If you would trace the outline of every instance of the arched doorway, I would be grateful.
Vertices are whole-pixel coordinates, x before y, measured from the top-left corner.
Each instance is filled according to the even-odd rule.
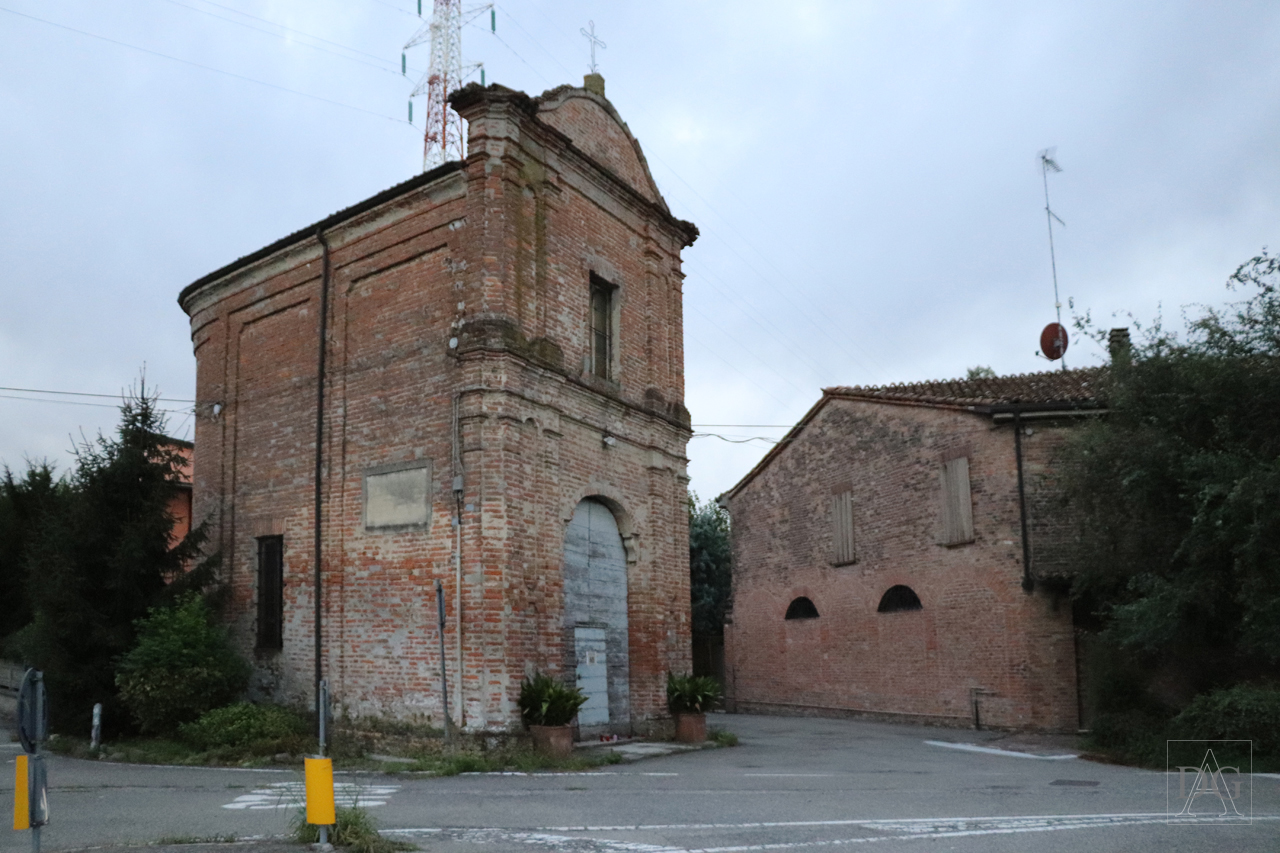
[[[629,672],[626,553],[616,519],[607,506],[598,500],[586,499],[577,504],[565,535],[563,563],[565,606],[566,663],[588,700],[579,713],[579,727],[586,733],[609,731],[629,732]]]

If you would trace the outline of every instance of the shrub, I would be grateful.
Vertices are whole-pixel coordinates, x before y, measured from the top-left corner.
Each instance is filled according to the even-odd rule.
[[[706,713],[721,697],[721,689],[717,681],[709,676],[676,675],[669,671],[667,682],[667,698],[668,710],[672,713]]]
[[[716,730],[711,733],[710,739],[719,746],[724,747],[733,747],[739,745],[739,739],[737,735],[726,730]]]
[[[412,844],[380,835],[369,813],[360,807],[338,807],[335,812],[336,822],[329,836],[329,840],[334,846],[348,848],[355,853],[392,853],[416,849]],[[316,844],[319,840],[319,827],[306,823],[305,810],[294,816],[294,840],[304,844]]]
[[[535,673],[534,677],[523,681],[518,702],[524,722],[528,725],[557,726],[569,724],[587,699],[577,687],[569,687],[543,673]]]
[[[1140,711],[1133,710],[1097,714],[1086,742],[1090,748],[1097,749],[1124,763],[1155,768],[1165,768],[1166,760],[1167,719]]]
[[[207,606],[199,594],[189,593],[170,606],[151,608],[146,616],[135,623],[138,639],[136,645],[118,661],[116,680],[122,700],[145,733],[172,732],[181,724],[195,719],[206,711],[235,699],[246,688],[250,672],[249,666],[232,648],[222,627],[215,624]]]
[[[206,750],[221,747],[247,747],[257,744],[284,744],[290,748],[309,734],[310,724],[295,712],[279,706],[262,704],[239,703],[209,711],[195,721],[182,725],[179,730],[182,739],[197,748]]]
[[[1171,723],[1172,737],[1199,740],[1252,740],[1254,753],[1280,757],[1280,686],[1274,685],[1240,684],[1233,687],[1212,691],[1198,695]]]

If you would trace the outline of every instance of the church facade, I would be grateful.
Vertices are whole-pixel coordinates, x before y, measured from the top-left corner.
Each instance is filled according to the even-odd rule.
[[[498,86],[468,86],[450,97],[468,125],[468,157],[427,172],[284,238],[187,286],[178,300],[189,316],[198,367],[193,515],[210,523],[230,589],[233,635],[254,665],[253,693],[270,701],[310,706],[318,676],[327,680],[338,711],[442,724],[446,710],[440,682],[443,662],[451,720],[471,731],[499,731],[517,726],[519,682],[537,669],[580,685],[590,698],[578,717],[582,732],[643,730],[665,714],[665,674],[690,668],[685,448],[691,431],[683,399],[681,250],[697,239],[696,227],[671,215],[628,128],[604,95],[603,79],[591,74],[582,88],[563,86],[535,98]],[[442,654],[437,622],[437,584],[446,607]]]

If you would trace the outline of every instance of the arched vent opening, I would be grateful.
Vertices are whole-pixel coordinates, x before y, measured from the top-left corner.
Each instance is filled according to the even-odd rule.
[[[916,593],[910,588],[904,585],[895,585],[885,592],[879,604],[877,612],[884,613],[921,610],[922,604]]]
[[[802,619],[811,619],[818,618],[819,614],[813,602],[808,597],[798,597],[791,602],[786,612],[785,617],[786,620]]]

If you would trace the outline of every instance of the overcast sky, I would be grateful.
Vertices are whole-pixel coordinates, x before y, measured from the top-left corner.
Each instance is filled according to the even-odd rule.
[[[487,80],[535,94],[564,82],[580,84],[590,57],[580,30],[591,19],[607,47],[597,55],[609,97],[638,138],[673,213],[696,222],[703,235],[685,254],[686,401],[696,424],[783,425],[795,422],[829,385],[890,383],[957,377],[976,364],[1015,374],[1052,368],[1035,354],[1040,331],[1055,315],[1038,151],[1053,145],[1063,172],[1049,177],[1053,209],[1067,224],[1055,232],[1064,320],[1069,296],[1103,326],[1128,324],[1113,311],[1177,321],[1184,305],[1226,301],[1226,276],[1280,233],[1280,3],[1143,2],[927,3],[502,0],[491,35],[486,15],[464,31],[464,54],[485,64]],[[422,102],[405,122],[411,80],[399,75],[400,49],[417,28],[416,0],[0,0],[0,387],[117,394],[145,371],[166,397],[188,400],[195,390],[189,326],[175,296],[191,280],[420,171]],[[9,399],[36,396],[4,390],[0,395],[0,461],[21,469],[25,456],[67,464],[71,436],[114,427],[111,399],[38,396],[61,403]],[[705,436],[689,443],[691,486],[707,499],[732,486],[769,447]],[[782,429],[717,426],[697,429],[735,439],[782,435]],[[1069,366],[1099,364],[1103,354],[1088,341],[1072,341]],[[172,403],[171,432],[190,436],[186,403]],[[409,52],[411,72],[427,67],[426,45]]]

